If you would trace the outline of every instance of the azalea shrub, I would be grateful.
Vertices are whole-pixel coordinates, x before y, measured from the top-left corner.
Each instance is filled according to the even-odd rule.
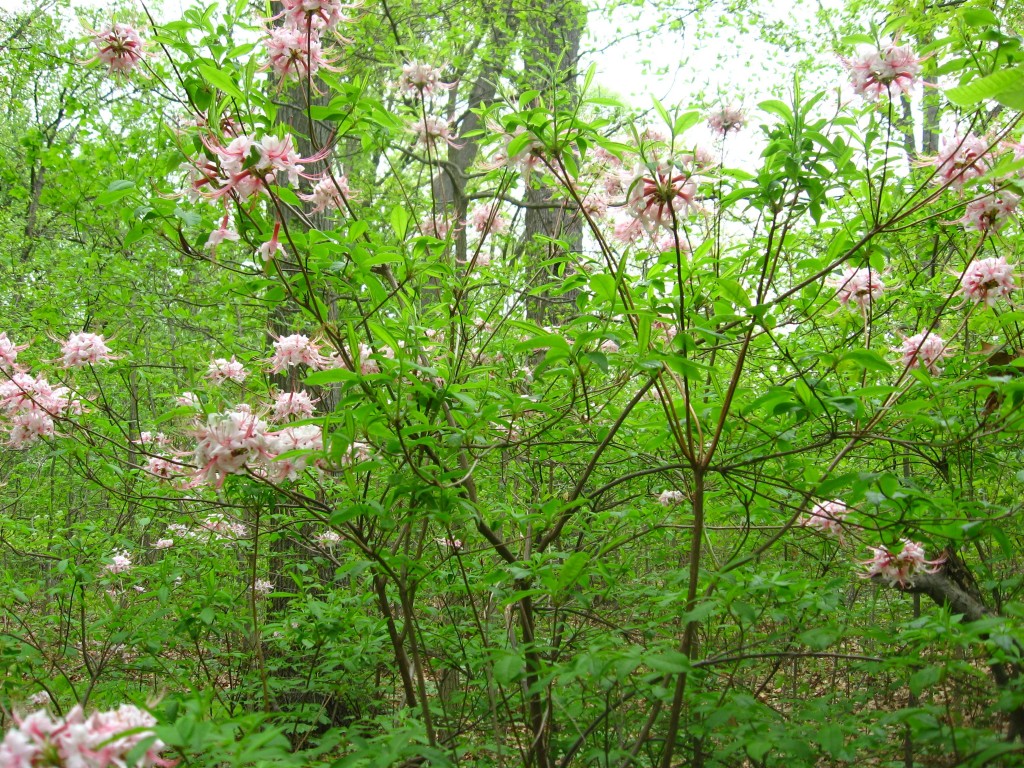
[[[845,40],[830,82],[817,92],[798,79],[781,98],[635,111],[594,87],[592,71],[532,80],[429,41],[414,49],[380,41],[380,26],[418,23],[377,7],[286,0],[260,18],[241,5],[188,10],[181,21],[119,20],[70,42],[76,74],[110,94],[140,93],[138,102],[82,112],[83,129],[46,157],[71,178],[86,159],[74,143],[136,142],[132,169],[107,165],[96,188],[44,200],[59,215],[93,205],[96,237],[114,238],[110,286],[71,288],[61,313],[32,310],[0,331],[0,423],[11,458],[0,471],[12,498],[2,526],[2,708],[9,726],[0,751],[14,765],[675,765],[988,764],[1019,759],[1024,730],[1018,528],[1022,388],[1017,213],[1022,184],[1019,42],[985,14],[947,10],[958,34],[924,35],[910,18]],[[34,306],[34,280],[24,279],[2,301]],[[520,56],[514,24],[492,32]]]

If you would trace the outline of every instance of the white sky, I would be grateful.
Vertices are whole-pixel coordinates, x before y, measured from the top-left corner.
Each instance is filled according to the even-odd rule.
[[[736,31],[739,23],[750,21],[750,12],[743,18],[727,18],[726,3],[720,0],[719,5],[698,18],[680,16],[682,24],[679,30],[661,31],[650,37],[633,34],[595,59],[598,66],[597,84],[641,109],[648,108],[654,95],[667,105],[688,104],[702,91],[710,96],[718,92],[733,100],[750,105],[769,96],[772,85],[784,87],[788,84],[767,76],[769,68],[780,75],[791,71],[801,54],[785,52],[764,42],[755,27],[746,32]],[[598,11],[590,13],[587,45],[604,48],[617,37],[639,32],[657,22],[653,9],[627,6],[616,11],[614,21]],[[843,0],[757,0],[753,10],[767,24],[777,24],[796,30],[807,30],[814,25],[814,13],[819,6],[837,9]],[[157,18],[178,19],[185,8],[198,4],[197,0],[162,0]],[[0,0],[0,10],[20,10],[30,5],[26,0]],[[706,30],[718,26],[719,34],[700,40],[695,33],[698,24]],[[74,0],[75,7],[100,7],[108,3],[103,0]],[[605,0],[589,0],[593,4],[603,5]],[[666,74],[656,74],[658,68],[667,70]]]

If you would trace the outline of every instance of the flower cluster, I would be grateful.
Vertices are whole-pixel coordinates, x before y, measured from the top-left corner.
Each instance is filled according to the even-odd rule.
[[[891,44],[880,49],[864,52],[854,60],[845,62],[851,74],[851,82],[856,93],[868,100],[876,100],[884,93],[891,98],[896,94],[909,94],[920,70],[921,61],[908,46],[899,46]]]
[[[335,178],[325,177],[318,181],[309,195],[299,193],[298,197],[304,201],[313,203],[312,213],[318,213],[331,209],[346,212],[346,203],[355,197],[349,186],[346,176],[342,175]]]
[[[235,411],[225,413],[209,414],[206,424],[197,431],[197,445],[195,451],[195,463],[198,468],[196,478],[198,482],[207,482],[219,488],[227,475],[244,473],[247,465],[265,456],[265,423],[253,414]]]
[[[441,70],[431,65],[417,62],[411,62],[403,65],[402,72],[396,84],[400,92],[406,96],[418,96],[426,99],[439,90],[451,90],[456,84],[441,82]]]
[[[681,491],[673,490],[664,490],[658,497],[658,503],[663,506],[668,507],[680,504],[685,500],[685,496]]]
[[[476,206],[470,216],[475,231],[483,235],[491,235],[502,234],[508,231],[509,223],[499,210],[497,204]]]
[[[839,277],[831,279],[830,283],[836,290],[836,299],[845,307],[854,304],[863,311],[880,299],[886,286],[878,277],[878,273],[868,268],[859,268],[849,267]]]
[[[0,332],[0,371],[11,373],[20,369],[16,362],[18,353],[28,347],[28,345],[16,345],[10,340],[5,332]]]
[[[283,80],[293,78],[302,81],[316,74],[321,68],[333,71],[337,71],[324,56],[321,34],[351,20],[344,13],[353,6],[334,0],[282,0],[283,10],[270,21],[283,17],[285,23],[270,29],[264,41],[268,52],[268,60],[262,69],[272,70]]]
[[[1017,195],[1004,191],[999,191],[971,201],[966,207],[964,215],[956,222],[961,224],[967,229],[983,233],[998,232],[1013,215],[1019,205],[1020,199]]]
[[[442,117],[427,115],[412,123],[411,130],[416,137],[419,144],[429,150],[436,151],[439,142],[443,141],[453,148],[458,149],[464,146],[454,141],[453,130],[450,121]]]
[[[122,550],[114,554],[111,559],[111,562],[105,565],[103,570],[112,575],[118,575],[130,571],[133,565],[130,557],[127,551]]]
[[[271,418],[275,421],[286,421],[289,417],[308,418],[313,416],[316,401],[306,391],[279,393],[276,397]]]
[[[203,144],[212,160],[203,159],[193,162],[191,170],[193,194],[206,196],[211,199],[223,199],[231,194],[243,202],[255,196],[267,193],[267,184],[297,184],[299,177],[310,178],[304,171],[308,164],[319,162],[328,155],[327,149],[307,157],[301,157],[295,148],[291,135],[280,136],[268,135],[256,139],[243,133],[234,136],[225,146],[215,137],[203,136]],[[230,234],[222,234],[219,239],[238,239]],[[218,232],[227,230],[226,220]]]
[[[284,10],[273,19],[284,17],[286,26],[297,29],[305,29],[328,30],[333,29],[343,23],[347,23],[352,20],[346,15],[346,11],[353,9],[356,5],[343,3],[338,0],[280,0]]]
[[[267,425],[262,419],[248,411],[236,409],[232,411],[208,415],[206,424],[200,426],[196,433],[197,442],[194,455],[196,470],[192,485],[205,483],[219,488],[229,474],[244,474],[248,469],[274,482],[296,479],[307,467],[308,457],[304,453],[278,459],[280,455],[300,451],[323,452],[322,429],[316,425],[287,427],[275,432],[268,431]]]
[[[943,185],[947,185],[957,190],[962,189],[965,183],[983,175],[990,169],[989,144],[979,136],[973,134],[963,137],[955,135],[943,138],[939,152],[932,162],[936,169],[935,182]]]
[[[249,534],[248,530],[244,524],[230,519],[220,513],[211,513],[198,523],[198,527],[194,528],[181,524],[169,524],[166,531],[178,538],[207,541],[211,540],[228,541],[246,538]],[[169,541],[173,543],[173,539],[165,539]]]
[[[44,377],[34,377],[26,372],[18,370],[6,378],[0,378],[0,412],[5,413],[10,422],[9,445],[13,448],[23,448],[44,437],[52,437],[55,433],[54,418],[81,411],[81,405],[73,400],[69,389],[65,387],[52,387]]]
[[[633,216],[649,231],[662,227],[670,230],[674,228],[679,217],[699,210],[695,200],[699,183],[691,167],[666,162],[651,166],[643,165],[635,174],[629,190],[628,205]]]
[[[97,49],[97,54],[91,61],[99,61],[108,67],[111,75],[129,75],[138,65],[142,59],[142,40],[136,30],[127,24],[115,23],[102,32],[94,34],[92,40]]]
[[[233,355],[230,360],[223,358],[218,358],[210,363],[206,377],[217,385],[226,381],[234,381],[239,384],[243,383],[248,376],[248,372],[240,362]]]
[[[272,69],[283,81],[291,78],[302,81],[317,73],[321,67],[330,69],[328,60],[324,59],[320,35],[312,29],[304,30],[287,27],[273,27],[264,40],[269,58],[263,69]]]
[[[926,331],[904,339],[901,350],[903,366],[907,368],[923,368],[933,375],[939,375],[943,371],[937,364],[948,354],[946,342],[935,333]]]
[[[727,105],[712,112],[708,117],[708,123],[713,132],[723,137],[733,131],[740,131],[746,123],[746,117],[744,111],[739,106],[733,105]]]
[[[63,364],[65,368],[96,364],[114,359],[102,335],[84,332],[72,333],[67,341],[62,345]]]
[[[330,366],[330,359],[322,355],[316,342],[301,334],[294,334],[277,339],[274,343],[274,355],[270,362],[270,371],[278,373],[290,367],[304,364],[315,370],[319,370]]]
[[[336,532],[332,530],[328,530],[318,534],[315,538],[316,542],[322,546],[327,547],[332,547],[342,542],[342,537]]]
[[[867,569],[861,576],[867,578],[879,577],[885,579],[892,586],[899,585],[904,588],[913,585],[913,577],[917,574],[929,574],[937,572],[947,558],[941,557],[935,560],[926,560],[924,546],[905,538],[902,540],[903,546],[899,554],[894,554],[884,545],[869,548],[873,555],[871,559],[861,563]]]
[[[808,515],[800,521],[800,525],[817,529],[824,533],[834,535],[843,541],[843,523],[848,513],[847,505],[839,499],[815,504]]]
[[[45,766],[65,766],[69,768],[148,768],[152,766],[171,768],[176,762],[161,757],[160,753],[166,748],[162,741],[153,738],[153,729],[157,722],[150,714],[130,704],[123,704],[116,710],[92,713],[87,719],[78,705],[63,719],[54,719],[43,709],[25,717],[14,716],[15,725],[8,730],[0,744],[0,764],[6,768],[41,768]],[[127,758],[144,739],[149,744],[133,763],[127,762]]]
[[[999,297],[1008,297],[1016,288],[1013,267],[1007,263],[1004,256],[973,260],[963,274],[960,291],[967,299],[976,303],[985,303],[989,306],[994,306]]]

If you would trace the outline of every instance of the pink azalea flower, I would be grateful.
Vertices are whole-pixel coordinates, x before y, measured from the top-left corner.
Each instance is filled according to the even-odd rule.
[[[658,497],[658,503],[663,506],[668,507],[681,504],[685,500],[685,496],[682,492],[675,490],[664,490]]]
[[[994,306],[1000,297],[1008,297],[1016,288],[1013,267],[1007,263],[1004,256],[973,260],[966,270],[962,278],[960,292],[968,299],[976,303],[984,302],[989,306]]]
[[[36,378],[25,372],[17,372],[7,380],[0,379],[0,408],[15,413],[40,409],[53,415],[60,415],[67,406],[67,401],[63,396],[67,390],[63,388],[53,389],[44,378]]]
[[[157,723],[152,716],[132,705],[126,704],[113,711],[97,712],[86,719],[80,707],[76,706],[61,720],[54,720],[44,709],[25,717],[14,716],[14,723],[0,743],[0,764],[8,768],[29,768],[45,765],[76,766],[80,768],[103,768],[128,765],[126,759],[141,741],[147,740],[148,748],[130,764],[136,768],[172,768],[176,761],[163,759],[159,754],[166,748],[162,741],[153,738],[153,728]]]
[[[284,16],[288,26],[298,30],[319,29],[331,29],[343,23],[347,23],[352,20],[344,14],[346,10],[354,8],[354,4],[343,3],[338,0],[280,0],[284,10],[273,19]]]
[[[242,202],[254,196],[268,192],[267,184],[284,182],[277,177],[282,173],[293,186],[300,176],[309,177],[303,172],[306,164],[318,162],[326,158],[330,150],[326,148],[306,158],[300,157],[295,149],[291,135],[282,137],[266,136],[257,141],[243,134],[233,138],[225,148],[216,139],[205,135],[202,139],[205,147],[218,158],[221,172],[214,174],[204,171],[202,180],[193,183],[195,188],[209,183],[212,189],[204,194],[209,198],[220,198],[234,193]],[[226,217],[221,229],[226,229],[227,221]]]
[[[319,534],[316,538],[316,540],[320,545],[330,547],[342,542],[342,538],[336,531],[326,531]]]
[[[240,384],[244,382],[249,375],[243,365],[233,355],[230,360],[222,358],[218,358],[210,363],[206,377],[215,384],[219,384],[229,380]]]
[[[10,340],[5,332],[0,332],[0,371],[4,371],[9,373],[20,370],[16,362],[17,356],[19,352],[27,348],[30,345],[16,345]]]
[[[165,458],[157,456],[148,457],[146,471],[155,477],[161,480],[169,480],[181,474],[181,466]]]
[[[133,565],[130,557],[127,552],[123,550],[112,555],[111,562],[104,566],[103,570],[109,574],[116,575],[129,572]]]
[[[46,412],[39,410],[29,410],[14,414],[10,420],[9,447],[16,449],[23,449],[45,437],[53,437],[55,433],[53,418]]]
[[[272,417],[274,421],[284,421],[290,417],[309,418],[313,416],[316,401],[307,392],[300,391],[296,392],[284,392],[277,395],[274,406]]]
[[[253,585],[254,592],[259,596],[264,596],[268,595],[273,591],[274,587],[273,583],[271,581],[263,579],[257,579]]]
[[[909,368],[923,368],[927,370],[933,375],[939,375],[943,370],[937,365],[943,358],[949,354],[946,348],[946,342],[934,332],[922,332],[908,338],[904,339],[901,349],[903,366]]]
[[[643,235],[642,222],[638,219],[631,219],[617,222],[614,227],[613,236],[615,240],[627,245],[635,242]]]
[[[201,405],[199,398],[193,392],[184,392],[175,398],[175,402],[177,406],[195,408]]]
[[[83,366],[89,364],[97,364],[114,359],[102,335],[83,332],[72,333],[62,347],[63,365],[66,368]]]
[[[733,105],[727,105],[714,111],[709,115],[708,120],[709,125],[714,132],[724,137],[731,131],[738,131],[742,129],[746,123],[746,117],[744,111],[739,106]]]
[[[224,515],[220,513],[212,513],[200,522],[200,527],[215,540],[229,540],[245,538],[248,534],[248,530],[244,524],[230,520]]]
[[[602,352],[606,354],[613,354],[619,352],[619,344],[610,339],[606,339],[600,344],[599,349]]]
[[[845,503],[840,500],[834,500],[815,504],[808,516],[800,520],[800,525],[815,528],[824,533],[834,535],[843,541],[843,522],[848,513],[848,509]]]
[[[426,217],[420,223],[420,231],[423,236],[433,237],[442,240],[446,240],[451,227],[448,221],[443,218]]]
[[[92,41],[99,51],[93,61],[98,60],[108,67],[111,75],[129,75],[142,60],[142,39],[133,28],[126,24],[116,23],[101,33],[94,34]]]
[[[310,26],[304,29],[278,26],[271,29],[264,40],[270,60],[261,68],[265,70],[271,69],[283,80],[292,79],[303,81],[315,74],[322,68],[333,70],[328,61],[324,57],[319,32]]]
[[[257,172],[276,179],[279,171],[287,175],[291,185],[297,184],[300,175],[305,167],[299,163],[304,161],[295,149],[291,135],[286,135],[280,138],[272,135],[263,137],[256,145],[258,153],[258,157],[255,167]]]
[[[471,220],[476,231],[484,235],[489,235],[500,234],[507,232],[509,225],[508,221],[503,217],[498,208],[497,204],[486,204],[475,207],[471,214]]]
[[[255,144],[254,140],[243,133],[234,138],[225,148],[215,145],[211,147],[220,160],[220,164],[225,174],[232,176],[242,174],[245,165],[249,160]]]
[[[854,304],[863,311],[880,299],[885,289],[885,284],[878,278],[878,273],[869,268],[859,268],[849,267],[843,271],[842,275],[829,281],[829,284],[837,289],[836,298],[844,307]]]
[[[329,359],[324,357],[321,353],[318,344],[302,334],[294,334],[289,336],[280,338],[273,343],[275,353],[270,362],[272,372],[277,373],[295,365],[304,364],[315,370],[319,370],[329,366]]]
[[[445,83],[441,81],[441,71],[432,65],[414,62],[403,65],[402,73],[397,82],[398,89],[406,96],[413,96],[418,95],[422,98],[426,98],[441,90],[450,90],[455,87],[455,83]]]
[[[886,546],[868,547],[873,555],[871,559],[860,563],[867,568],[862,578],[882,577],[892,586],[898,585],[905,588],[913,584],[913,577],[919,573],[929,574],[937,572],[947,558],[943,557],[930,561],[925,559],[925,551],[923,545],[904,538],[902,550],[899,554],[893,554]]]
[[[275,459],[278,455],[293,451],[323,451],[322,429],[317,425],[303,425],[305,426],[289,427],[265,435],[265,448],[268,455],[267,474],[269,479],[274,482],[280,482],[286,480],[295,480],[307,465],[308,457],[301,455],[283,459]]]
[[[452,124],[445,118],[428,115],[414,122],[411,126],[411,130],[417,137],[418,143],[428,149],[436,150],[438,142],[443,141],[453,148],[458,149],[464,146],[454,141]]]
[[[154,543],[153,548],[160,550],[167,549],[172,547],[174,543],[174,540],[170,538],[161,538]]]
[[[457,263],[468,268],[472,271],[490,266],[491,258],[488,253],[482,251],[478,251],[465,261],[458,261]]]
[[[963,137],[955,134],[951,137],[944,137],[939,153],[931,163],[937,167],[935,178],[937,184],[946,184],[955,189],[961,189],[967,181],[981,176],[989,170],[988,143],[983,139],[973,134]]]
[[[205,482],[219,488],[228,474],[244,474],[247,463],[254,461],[266,452],[265,422],[250,413],[232,411],[208,416],[207,423],[196,432],[197,444],[195,451],[195,464],[198,468],[193,484]]]
[[[317,213],[332,208],[342,212],[346,211],[346,202],[351,200],[355,197],[348,185],[347,177],[343,175],[335,179],[326,177],[317,182],[310,195],[298,194],[299,198],[307,202],[311,202],[315,205],[310,213]]]
[[[463,547],[463,542],[457,538],[449,538],[446,537],[442,538],[435,538],[436,543],[443,547],[454,550],[461,550]]]
[[[371,447],[367,443],[359,441],[354,441],[342,455],[340,459],[341,466],[348,466],[369,461],[372,457],[372,452]]]
[[[966,207],[965,214],[955,223],[960,223],[967,229],[982,232],[998,232],[1018,207],[1020,200],[1018,196],[1005,191],[971,201]]]
[[[628,205],[631,212],[647,229],[652,231],[659,226],[671,230],[680,214],[684,215],[699,210],[695,202],[697,184],[694,176],[689,172],[669,163],[663,163],[654,168],[642,166],[636,174],[629,190]]]
[[[226,241],[239,241],[239,234],[229,229],[229,216],[225,215],[222,220],[220,227],[211,233],[206,243],[206,247],[210,250],[211,254],[215,254],[217,246]]]
[[[851,82],[856,93],[868,100],[877,100],[883,92],[891,98],[894,92],[909,94],[920,70],[920,60],[908,46],[898,46],[891,44],[881,49],[864,53],[852,61],[845,62],[851,74]]]
[[[275,221],[275,225],[273,231],[271,240],[265,243],[260,246],[259,252],[264,262],[268,262],[274,259],[279,252],[282,257],[286,257],[286,253],[279,243],[279,236],[281,225],[281,221]]]

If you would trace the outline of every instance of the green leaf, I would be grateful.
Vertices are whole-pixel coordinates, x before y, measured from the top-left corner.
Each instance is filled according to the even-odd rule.
[[[844,353],[839,360],[840,364],[847,362],[852,363],[855,367],[867,370],[889,373],[893,370],[892,365],[888,362],[878,353],[872,350],[864,349],[852,349]]]
[[[793,115],[789,106],[780,100],[765,100],[757,105],[761,110],[778,116],[788,123],[793,123]]]
[[[97,196],[96,203],[100,205],[105,205],[116,201],[130,194],[135,188],[135,182],[130,180],[118,180],[113,182],[108,186],[107,191]]]
[[[844,736],[842,728],[837,724],[822,724],[818,731],[817,739],[819,744],[824,752],[834,758],[839,758],[844,749]]]
[[[403,240],[408,232],[410,219],[410,215],[402,205],[396,205],[391,211],[389,219],[392,229],[399,240]]]
[[[511,683],[522,674],[525,669],[525,661],[520,655],[509,653],[505,653],[496,661],[493,667],[493,672],[495,679],[499,684],[506,685]]]
[[[603,373],[608,373],[609,367],[608,358],[604,353],[597,351],[585,353],[585,357],[598,366]]]
[[[975,27],[982,27],[986,26],[999,27],[1000,23],[998,18],[991,10],[984,8],[971,8],[964,11],[963,16],[963,20],[968,26]]]
[[[990,75],[973,80],[965,85],[947,89],[945,93],[948,99],[955,104],[962,107],[971,107],[991,98],[1000,101],[1007,97],[1013,98],[1024,95],[1024,65],[1001,70]]]
[[[584,572],[590,560],[590,555],[586,552],[575,552],[567,558],[559,570],[557,578],[557,590],[562,593],[575,585],[580,579]]]
[[[128,232],[123,241],[123,247],[127,248],[145,237],[149,233],[149,229],[145,224],[141,222],[137,224]]]
[[[345,368],[334,368],[310,373],[304,380],[304,383],[311,386],[321,386],[341,382],[353,381],[359,378],[357,374]]]
[[[222,70],[204,63],[200,62],[197,67],[207,82],[226,94],[244,102],[245,96],[228,73]]]
[[[927,688],[939,682],[943,676],[943,669],[939,666],[928,666],[912,674],[909,683],[910,690],[915,696],[920,694]]]

